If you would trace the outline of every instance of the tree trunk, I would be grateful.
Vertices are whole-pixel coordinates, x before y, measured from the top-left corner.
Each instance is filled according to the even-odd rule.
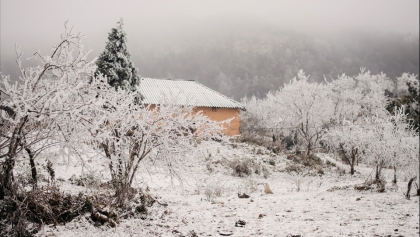
[[[0,187],[0,200],[3,200],[5,196],[6,192],[6,189],[10,189],[10,185],[12,173],[12,169],[13,171],[15,161],[13,157],[8,156],[6,160],[3,165],[3,173],[1,178]]]
[[[0,176],[1,177],[0,184],[0,200],[3,200],[5,195],[5,187],[3,187],[3,176]]]
[[[20,137],[22,133],[23,128],[27,121],[28,117],[29,116],[22,117],[18,125],[14,128],[13,133],[10,139],[9,149],[8,150],[8,154],[4,163],[3,164],[3,171],[2,176],[0,182],[0,200],[4,199],[6,193],[6,189],[10,189],[10,185],[12,177],[12,173],[15,163],[15,158],[17,151],[18,148],[21,143],[21,139]]]
[[[118,161],[118,174],[121,178],[123,175],[123,162],[121,156],[121,154],[119,154]]]
[[[384,161],[381,160],[376,166],[375,182],[378,183],[382,182],[381,181],[381,172],[383,167]]]
[[[393,167],[394,171],[394,177],[392,182],[395,184],[397,184],[397,177],[396,170],[396,166]]]
[[[377,183],[381,182],[380,181],[380,178],[381,168],[379,164],[377,165],[376,166],[375,181]]]
[[[355,172],[354,170],[354,166],[357,161],[358,164],[358,153],[359,151],[357,147],[355,149],[353,146],[352,153],[352,162],[353,172]]]
[[[415,177],[414,177],[410,179],[408,183],[408,188],[406,194],[406,199],[409,200],[410,200],[410,194],[411,188],[413,181],[417,178]]]
[[[116,201],[119,207],[125,207],[126,202],[129,198],[131,189],[130,185],[129,185],[125,182],[121,180],[119,180],[118,183],[118,187],[116,187],[115,192]]]
[[[5,195],[4,189],[2,183],[0,183],[0,200],[3,200]]]
[[[28,154],[30,163],[31,170],[31,174],[33,185],[34,190],[37,186],[37,172],[34,160],[34,155],[30,149],[29,148],[25,148],[25,149]]]
[[[294,140],[295,154],[298,154],[298,137],[297,130],[294,134]]]
[[[108,162],[109,168],[111,175],[112,180],[115,180],[116,178],[116,172],[113,165],[111,152],[109,147],[108,143],[102,143],[100,144],[104,151],[106,156],[109,160],[109,164]]]
[[[311,142],[309,142],[307,146],[306,157],[309,157],[312,146]]]
[[[351,172],[350,170],[351,175],[354,175],[355,171],[354,169],[354,165],[356,160],[356,151],[352,150],[351,157],[350,167],[351,165]]]

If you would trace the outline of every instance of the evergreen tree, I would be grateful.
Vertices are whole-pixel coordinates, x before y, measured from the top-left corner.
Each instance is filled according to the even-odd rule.
[[[123,20],[121,18],[117,27],[112,29],[108,36],[108,41],[106,44],[104,52],[101,53],[96,63],[98,67],[95,73],[95,77],[96,75],[101,74],[107,77],[107,82],[117,90],[121,89],[135,91],[140,79],[137,73],[138,71],[130,59],[130,54],[128,50],[126,45],[127,39],[126,34],[122,28],[123,24]],[[140,95],[135,99],[138,103],[141,97],[141,96]]]
[[[406,89],[402,93],[398,93],[398,91],[394,93],[387,91],[388,97],[390,97],[390,102],[386,109],[391,113],[394,113],[395,108],[404,108],[405,113],[407,114],[407,118],[412,125],[418,130],[420,129],[420,89],[419,85],[420,83],[420,79],[416,75],[412,74],[405,73],[399,78],[397,78],[400,82],[406,84]]]

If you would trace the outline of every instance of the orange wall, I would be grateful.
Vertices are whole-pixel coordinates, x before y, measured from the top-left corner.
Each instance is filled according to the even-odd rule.
[[[225,128],[223,131],[224,135],[231,136],[240,135],[239,128],[240,130],[240,110],[235,108],[221,108],[201,107],[197,107],[193,109],[195,110],[193,111],[203,111],[203,115],[204,115],[215,121],[221,121],[226,120],[231,118],[235,118],[229,123],[231,124],[225,124]]]
[[[228,124],[224,124],[225,128],[223,131],[224,135],[231,136],[240,135],[240,109],[234,108],[223,108],[201,107],[197,107],[193,109],[195,112],[202,111],[203,115],[204,115],[210,118],[211,120],[216,121],[223,121],[232,118],[234,119]],[[154,109],[156,106],[152,104],[150,109]]]

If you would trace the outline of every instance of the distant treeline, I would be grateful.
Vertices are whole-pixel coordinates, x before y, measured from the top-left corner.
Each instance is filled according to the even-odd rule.
[[[357,75],[361,67],[365,67],[374,74],[383,72],[393,80],[404,72],[419,74],[419,37],[399,34],[378,32],[344,31],[334,34],[298,33],[294,31],[280,30],[274,27],[250,26],[237,27],[237,25],[229,26],[214,25],[210,27],[204,27],[175,34],[160,37],[166,44],[153,43],[154,39],[144,35],[127,34],[128,40],[128,48],[131,54],[131,59],[139,70],[139,74],[144,77],[167,78],[178,78],[196,80],[230,97],[238,100],[243,97],[254,95],[261,98],[269,91],[278,89],[295,76],[301,68],[310,77],[309,81],[318,81],[336,79],[338,74]],[[2,74],[16,79],[19,75],[14,58],[2,61]],[[104,48],[94,48],[95,52],[101,53]],[[25,54],[30,55],[30,51]]]
[[[310,81],[318,81],[336,79],[338,74],[357,75],[361,67],[365,67],[373,73],[383,72],[393,80],[404,72],[419,74],[419,42],[418,37],[388,33],[368,32],[344,32],[336,35],[320,36],[268,29],[260,29],[255,31],[235,30],[221,34],[204,34],[197,36],[195,41],[186,41],[167,47],[159,52],[146,49],[139,49],[133,53],[132,58],[142,76],[162,78],[179,78],[196,80],[224,94],[236,99],[254,95],[262,98],[268,91],[277,89],[297,75],[298,70],[303,69],[310,77]]]

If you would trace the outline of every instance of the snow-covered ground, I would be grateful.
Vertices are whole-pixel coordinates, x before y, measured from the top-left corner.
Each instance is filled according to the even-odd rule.
[[[406,200],[403,194],[407,187],[407,180],[399,180],[398,189],[391,185],[392,172],[386,169],[387,189],[385,193],[378,193],[374,191],[355,191],[353,185],[363,183],[372,171],[370,167],[360,165],[356,167],[357,173],[353,176],[346,174],[340,176],[333,167],[322,176],[300,176],[288,174],[282,170],[292,161],[287,160],[285,155],[276,155],[264,148],[240,143],[233,145],[223,145],[217,142],[203,141],[196,149],[179,160],[177,172],[182,181],[168,174],[162,165],[145,163],[138,175],[135,186],[143,188],[149,187],[150,193],[167,206],[156,203],[149,209],[149,214],[146,219],[136,219],[122,220],[116,228],[105,226],[95,227],[87,220],[89,216],[82,216],[63,226],[44,226],[38,234],[40,236],[225,236],[409,236],[419,236],[419,197],[413,196],[410,200]],[[57,182],[61,189],[73,192],[96,193],[95,189],[72,185],[67,180],[73,175],[80,175],[82,171],[76,159],[68,160],[60,159],[55,162]],[[249,177],[235,177],[229,165],[231,160],[251,158],[269,169],[271,173],[268,178],[255,174]],[[100,178],[107,177],[106,165],[96,158],[87,161],[83,173],[91,173]],[[274,194],[267,194],[263,191],[267,183]],[[323,154],[318,154],[322,159],[336,160]],[[239,198],[238,194],[246,193],[250,198]],[[235,225],[240,220],[246,224],[241,227]],[[297,182],[302,182],[298,193]],[[342,165],[348,172],[348,166]]]

